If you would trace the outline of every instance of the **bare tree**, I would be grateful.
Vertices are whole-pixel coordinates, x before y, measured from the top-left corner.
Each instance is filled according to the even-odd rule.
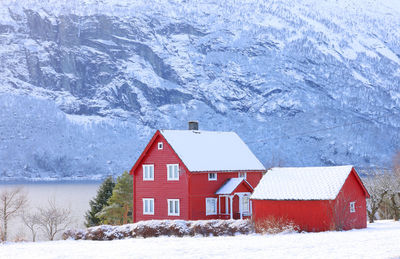
[[[44,231],[47,236],[49,240],[54,240],[55,236],[60,232],[66,229],[72,222],[71,210],[68,208],[64,208],[58,207],[54,199],[49,199],[47,206],[38,208],[38,223],[40,228]]]
[[[398,176],[394,174],[392,174],[391,177],[391,187],[388,195],[390,200],[389,207],[392,213],[394,220],[397,221],[400,219],[400,178],[398,178]]]
[[[390,207],[393,212],[394,218],[397,222],[400,218],[400,152],[397,152],[393,159],[393,167],[392,184],[392,188],[390,193],[390,197],[391,205]]]
[[[390,172],[386,171],[378,172],[374,171],[368,174],[363,180],[366,187],[371,197],[367,201],[367,210],[369,222],[373,223],[376,218],[376,214],[381,207],[385,199],[390,192],[391,188],[391,179]]]
[[[31,231],[32,237],[32,242],[34,242],[36,241],[37,231],[39,227],[39,216],[37,212],[31,213],[24,211],[21,217],[26,227]]]
[[[8,229],[8,223],[11,218],[19,213],[27,203],[27,198],[25,193],[23,192],[21,186],[16,188],[3,190],[0,194],[0,218],[1,222],[0,233],[0,237],[2,241],[7,241]]]

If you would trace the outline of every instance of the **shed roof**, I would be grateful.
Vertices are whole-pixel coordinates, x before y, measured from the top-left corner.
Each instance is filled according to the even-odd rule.
[[[243,182],[249,187],[247,188],[253,189],[253,187],[243,178],[230,178],[217,190],[215,194],[220,195],[227,195],[232,194],[239,185]]]
[[[161,133],[177,154],[188,169],[193,172],[208,171],[265,171],[265,167],[261,163],[236,133],[232,132],[198,131],[190,130],[160,130]]]
[[[252,199],[279,200],[334,200],[338,194],[352,170],[354,166],[349,165],[345,166],[321,167],[299,167],[277,168],[273,168],[267,171],[254,191],[251,197]]]

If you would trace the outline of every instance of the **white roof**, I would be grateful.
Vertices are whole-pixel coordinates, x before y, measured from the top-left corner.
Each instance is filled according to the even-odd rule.
[[[344,183],[350,173],[353,166],[350,165],[346,166],[322,167],[311,167],[273,168],[267,171],[254,191],[251,197],[252,199],[279,200],[334,200],[338,194]]]
[[[217,191],[215,194],[220,195],[227,195],[232,193],[239,185],[242,181],[246,181],[247,184],[247,181],[243,178],[230,178],[230,179],[226,181],[224,185],[219,189]],[[250,183],[249,185],[251,186]]]
[[[246,171],[253,170],[265,170],[265,168],[236,133],[232,132],[195,131],[191,130],[161,130],[160,132],[171,146],[189,170],[193,172],[200,171],[233,171],[242,170]]]

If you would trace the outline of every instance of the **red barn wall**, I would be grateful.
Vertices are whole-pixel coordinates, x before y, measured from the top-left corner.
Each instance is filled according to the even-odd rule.
[[[252,200],[253,218],[256,221],[261,221],[271,217],[288,219],[293,222],[303,230],[312,232],[323,231],[338,229],[348,230],[354,228],[365,228],[367,224],[366,199],[366,195],[363,189],[357,180],[354,169],[346,180],[336,199],[331,201],[327,200]],[[356,212],[350,214],[350,204],[348,203],[355,201]]]
[[[207,219],[216,219],[219,215],[206,215],[206,198],[215,198],[219,197],[215,193],[224,183],[224,182],[230,178],[238,178],[238,172],[217,172],[217,181],[208,181],[208,173],[190,173],[190,199],[190,217],[192,220]],[[262,177],[262,172],[247,172],[247,176],[246,179],[254,189],[257,186]],[[223,203],[221,212],[225,212],[225,200],[221,198],[221,203]],[[234,210],[239,210],[237,204],[236,206],[234,202]]]
[[[188,175],[182,163],[173,150],[165,140],[161,134],[155,140],[145,156],[134,173],[134,220],[135,222],[143,220],[158,219],[180,219],[189,220],[188,180]],[[179,164],[180,170],[179,181],[167,181],[167,164]],[[180,199],[180,216],[168,216],[168,208],[167,199]],[[154,164],[154,181],[143,181],[143,164]],[[143,198],[154,198],[154,215],[143,215]],[[157,145],[161,140],[163,143],[163,149],[159,151]]]
[[[292,222],[303,230],[308,231],[322,231],[329,230],[332,224],[329,210],[330,211],[328,202],[319,200],[312,201],[280,200],[252,200],[253,218],[256,222],[271,218],[278,219],[284,219]]]
[[[347,230],[355,228],[358,229],[367,227],[366,195],[363,189],[359,183],[354,169],[348,177],[345,182],[338,196],[335,201],[335,206],[333,210],[334,214],[333,218],[338,229],[342,229]],[[355,202],[355,212],[351,213],[350,210],[350,202]]]

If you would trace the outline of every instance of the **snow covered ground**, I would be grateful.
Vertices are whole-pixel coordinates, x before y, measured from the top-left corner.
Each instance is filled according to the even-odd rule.
[[[369,224],[367,229],[342,232],[300,233],[269,235],[242,235],[231,237],[185,237],[181,238],[173,237],[164,237],[141,239],[131,239],[111,241],[63,241],[28,243],[11,243],[0,245],[0,258],[115,258],[268,258],[272,257],[279,258],[288,258],[292,257],[301,258],[340,258],[400,258],[400,222],[386,221],[378,221],[377,223]]]

